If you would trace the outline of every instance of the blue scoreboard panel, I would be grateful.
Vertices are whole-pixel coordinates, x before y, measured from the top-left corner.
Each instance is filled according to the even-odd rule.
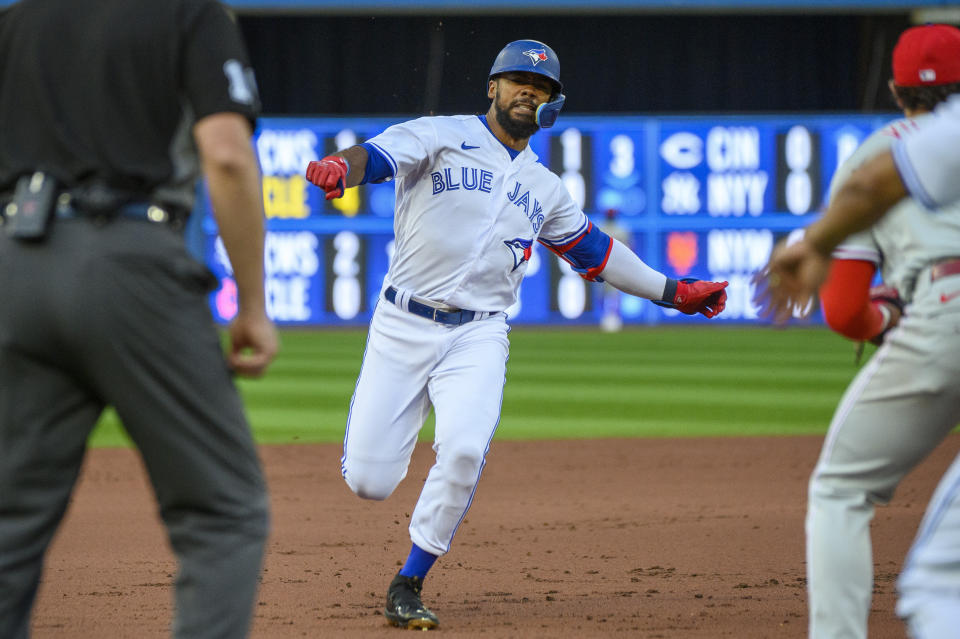
[[[758,321],[750,278],[765,264],[772,246],[782,237],[810,222],[822,209],[834,171],[870,132],[895,117],[838,115],[726,116],[652,116],[580,117],[563,114],[555,127],[535,134],[530,145],[543,164],[559,175],[565,187],[595,223],[603,225],[608,211],[614,210],[632,248],[651,266],[672,276],[729,281],[727,310],[714,321],[740,323]],[[296,119],[262,118],[254,139],[263,174],[263,190],[268,230],[265,259],[268,312],[281,325],[346,325],[368,323],[393,252],[393,184],[368,185],[347,191],[344,197],[330,202],[303,177],[307,163],[378,134],[397,119]],[[601,320],[603,285],[586,282],[542,246],[536,245],[517,302],[508,312],[514,323],[591,324]],[[236,287],[206,199],[202,197],[204,258],[223,284],[211,297],[211,307],[218,321],[227,321],[236,313]],[[622,294],[618,311],[626,323],[703,322]]]

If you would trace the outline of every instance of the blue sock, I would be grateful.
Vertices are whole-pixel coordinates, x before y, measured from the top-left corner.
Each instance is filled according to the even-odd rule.
[[[420,548],[414,543],[404,566],[398,574],[408,577],[417,577],[423,580],[431,568],[438,557]]]

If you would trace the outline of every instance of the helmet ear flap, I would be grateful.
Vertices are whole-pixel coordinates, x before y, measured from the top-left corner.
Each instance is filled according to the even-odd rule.
[[[549,128],[554,125],[565,101],[565,95],[559,94],[556,99],[546,103],[540,104],[537,108],[535,116],[537,125],[543,128]]]

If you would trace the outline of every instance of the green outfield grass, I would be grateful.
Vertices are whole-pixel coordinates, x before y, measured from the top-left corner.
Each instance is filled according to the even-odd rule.
[[[823,433],[845,387],[856,372],[852,343],[822,328],[793,329],[713,327],[637,328],[610,335],[590,329],[563,330],[518,326],[511,333],[511,352],[498,439],[775,435]],[[340,442],[367,335],[364,330],[332,330],[282,332],[282,351],[264,379],[239,382],[257,440],[262,443]],[[125,446],[128,442],[114,414],[107,411],[91,438],[93,446]],[[420,436],[433,438],[432,417]]]

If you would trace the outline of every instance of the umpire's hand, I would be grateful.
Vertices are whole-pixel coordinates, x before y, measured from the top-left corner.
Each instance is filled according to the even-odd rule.
[[[271,320],[262,312],[245,313],[241,311],[235,318],[230,327],[231,350],[227,357],[228,363],[235,373],[241,376],[254,378],[262,376],[278,351],[279,343],[276,330]]]

